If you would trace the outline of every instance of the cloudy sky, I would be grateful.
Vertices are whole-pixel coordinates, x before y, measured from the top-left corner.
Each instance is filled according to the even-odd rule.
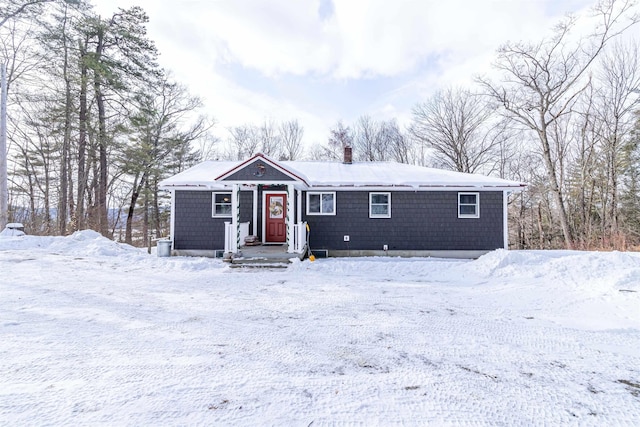
[[[593,0],[171,0],[94,0],[97,12],[108,17],[119,7],[141,6],[150,16],[149,35],[159,47],[161,66],[172,71],[177,80],[189,86],[192,93],[202,97],[208,113],[218,121],[217,134],[226,139],[226,128],[246,123],[261,124],[265,119],[278,121],[296,119],[305,127],[305,144],[326,143],[329,128],[340,119],[348,124],[365,114],[377,119],[396,118],[402,125],[410,121],[412,105],[422,101],[440,87],[472,85],[473,75],[490,72],[490,65],[497,47],[506,41],[537,40],[567,13],[579,14],[593,4]]]

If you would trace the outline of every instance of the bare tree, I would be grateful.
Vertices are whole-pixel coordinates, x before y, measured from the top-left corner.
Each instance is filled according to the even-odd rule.
[[[587,247],[593,239],[595,217],[594,210],[596,205],[594,201],[596,197],[598,180],[602,181],[598,175],[602,169],[599,157],[597,129],[598,123],[594,102],[594,85],[590,84],[585,90],[577,107],[575,117],[571,120],[572,129],[571,136],[573,140],[570,144],[573,150],[568,180],[572,191],[572,199],[573,209],[570,209],[577,244],[583,247]]]
[[[54,0],[4,0],[0,2],[0,28],[8,21],[19,17],[25,14],[33,14],[37,12],[42,4],[56,1]]]
[[[230,138],[227,140],[228,144],[228,150],[226,157],[231,160],[241,160],[249,157],[257,152],[260,146],[260,141],[257,128],[251,125],[246,124],[229,128]]]
[[[257,131],[260,142],[260,150],[262,153],[275,158],[279,158],[281,151],[281,139],[278,130],[273,121],[266,121],[266,119]]]
[[[297,160],[302,156],[304,149],[303,150],[302,140],[304,133],[304,129],[297,120],[290,120],[281,123],[279,128],[280,138],[282,144],[281,151],[281,160]]]
[[[362,161],[370,161],[381,160],[378,155],[380,151],[380,147],[381,143],[380,138],[380,124],[374,120],[369,116],[365,115],[360,117],[356,122],[353,140],[354,157]]]
[[[635,124],[630,136],[626,142],[624,148],[624,170],[623,181],[624,191],[621,192],[621,216],[624,220],[626,234],[630,236],[633,241],[637,246],[640,241],[640,111],[634,112]]]
[[[413,120],[410,130],[415,138],[434,151],[435,156],[439,163],[447,168],[462,172],[473,173],[477,171],[491,160],[498,143],[489,133],[489,121],[491,117],[491,110],[482,97],[467,90],[451,88],[438,92],[426,102],[418,104],[413,108]]]
[[[412,150],[413,140],[401,130],[395,120],[381,121],[380,132],[381,135],[380,140],[385,142],[386,157],[391,158],[400,163],[410,163]]]
[[[327,145],[319,146],[313,150],[311,154],[312,158],[320,160],[320,159],[327,160],[343,160],[344,147],[352,147],[353,144],[354,134],[352,130],[349,126],[345,126],[342,121],[338,121],[334,127],[330,129],[330,133]]]
[[[535,44],[525,43],[508,43],[499,49],[495,67],[503,76],[502,81],[497,83],[485,78],[477,79],[487,94],[501,105],[507,116],[528,128],[536,134],[539,144],[538,150],[544,162],[550,187],[555,199],[566,247],[574,248],[573,235],[567,214],[564,193],[556,165],[560,153],[554,151],[552,133],[558,120],[571,113],[572,109],[587,83],[588,73],[593,63],[610,40],[638,22],[638,16],[631,14],[634,3],[630,0],[603,0],[594,7],[594,14],[600,21],[593,34],[585,40],[574,41],[575,19],[569,19],[558,24],[552,37]],[[562,147],[563,141],[557,141]]]
[[[609,234],[612,238],[618,233],[619,175],[623,167],[623,143],[633,128],[634,120],[632,113],[639,105],[640,99],[637,93],[640,86],[640,61],[638,57],[638,46],[636,42],[628,45],[615,44],[601,59],[599,72],[595,73],[596,79],[600,84],[599,89],[596,93],[598,118],[602,124],[599,128],[606,169],[606,173],[608,196],[608,210],[606,214],[609,224],[602,224],[609,230]]]

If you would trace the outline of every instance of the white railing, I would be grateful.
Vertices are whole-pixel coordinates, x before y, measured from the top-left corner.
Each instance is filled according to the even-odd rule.
[[[250,222],[240,223],[238,228],[231,222],[225,222],[224,252],[227,253],[234,253],[234,254],[238,252],[239,246],[243,245],[245,237],[247,237],[249,233],[249,228]]]
[[[294,224],[294,253],[303,253],[306,248],[307,242],[307,222],[301,222],[303,223]]]
[[[237,244],[237,230],[235,224],[231,222],[225,222],[224,253],[237,253],[238,249]]]
[[[245,239],[249,234],[250,222],[244,222],[239,224],[239,246],[241,247],[245,245]]]

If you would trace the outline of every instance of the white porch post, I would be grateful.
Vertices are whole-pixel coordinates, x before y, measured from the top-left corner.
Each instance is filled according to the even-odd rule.
[[[230,240],[230,234],[231,224],[229,221],[225,221],[224,232],[225,232],[224,237],[224,252],[225,254],[233,252],[232,251],[232,246]]]
[[[286,209],[287,231],[288,253],[294,253],[294,229],[295,219],[293,209],[294,205],[293,200],[295,190],[293,184],[287,184],[287,204]]]
[[[302,223],[302,191],[298,189],[297,194],[297,198],[296,202],[297,206],[296,208],[297,212],[297,223],[300,224]]]
[[[239,202],[238,198],[239,192],[239,184],[233,184],[232,189],[231,201],[232,207],[232,230],[234,234],[231,238],[231,253],[238,253],[239,241]]]
[[[252,235],[257,236],[258,234],[257,223],[258,225],[258,188],[256,185],[256,187],[253,191],[253,216],[252,231]]]

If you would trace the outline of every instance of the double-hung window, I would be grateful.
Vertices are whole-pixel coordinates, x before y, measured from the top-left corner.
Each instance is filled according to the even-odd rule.
[[[335,215],[336,210],[335,203],[336,197],[334,192],[309,192],[307,195],[307,206],[306,204],[307,215]]]
[[[479,193],[458,193],[458,218],[479,218]]]
[[[232,217],[231,193],[213,193],[212,217]]]
[[[391,193],[386,192],[384,193],[369,193],[369,218],[391,218]]]

